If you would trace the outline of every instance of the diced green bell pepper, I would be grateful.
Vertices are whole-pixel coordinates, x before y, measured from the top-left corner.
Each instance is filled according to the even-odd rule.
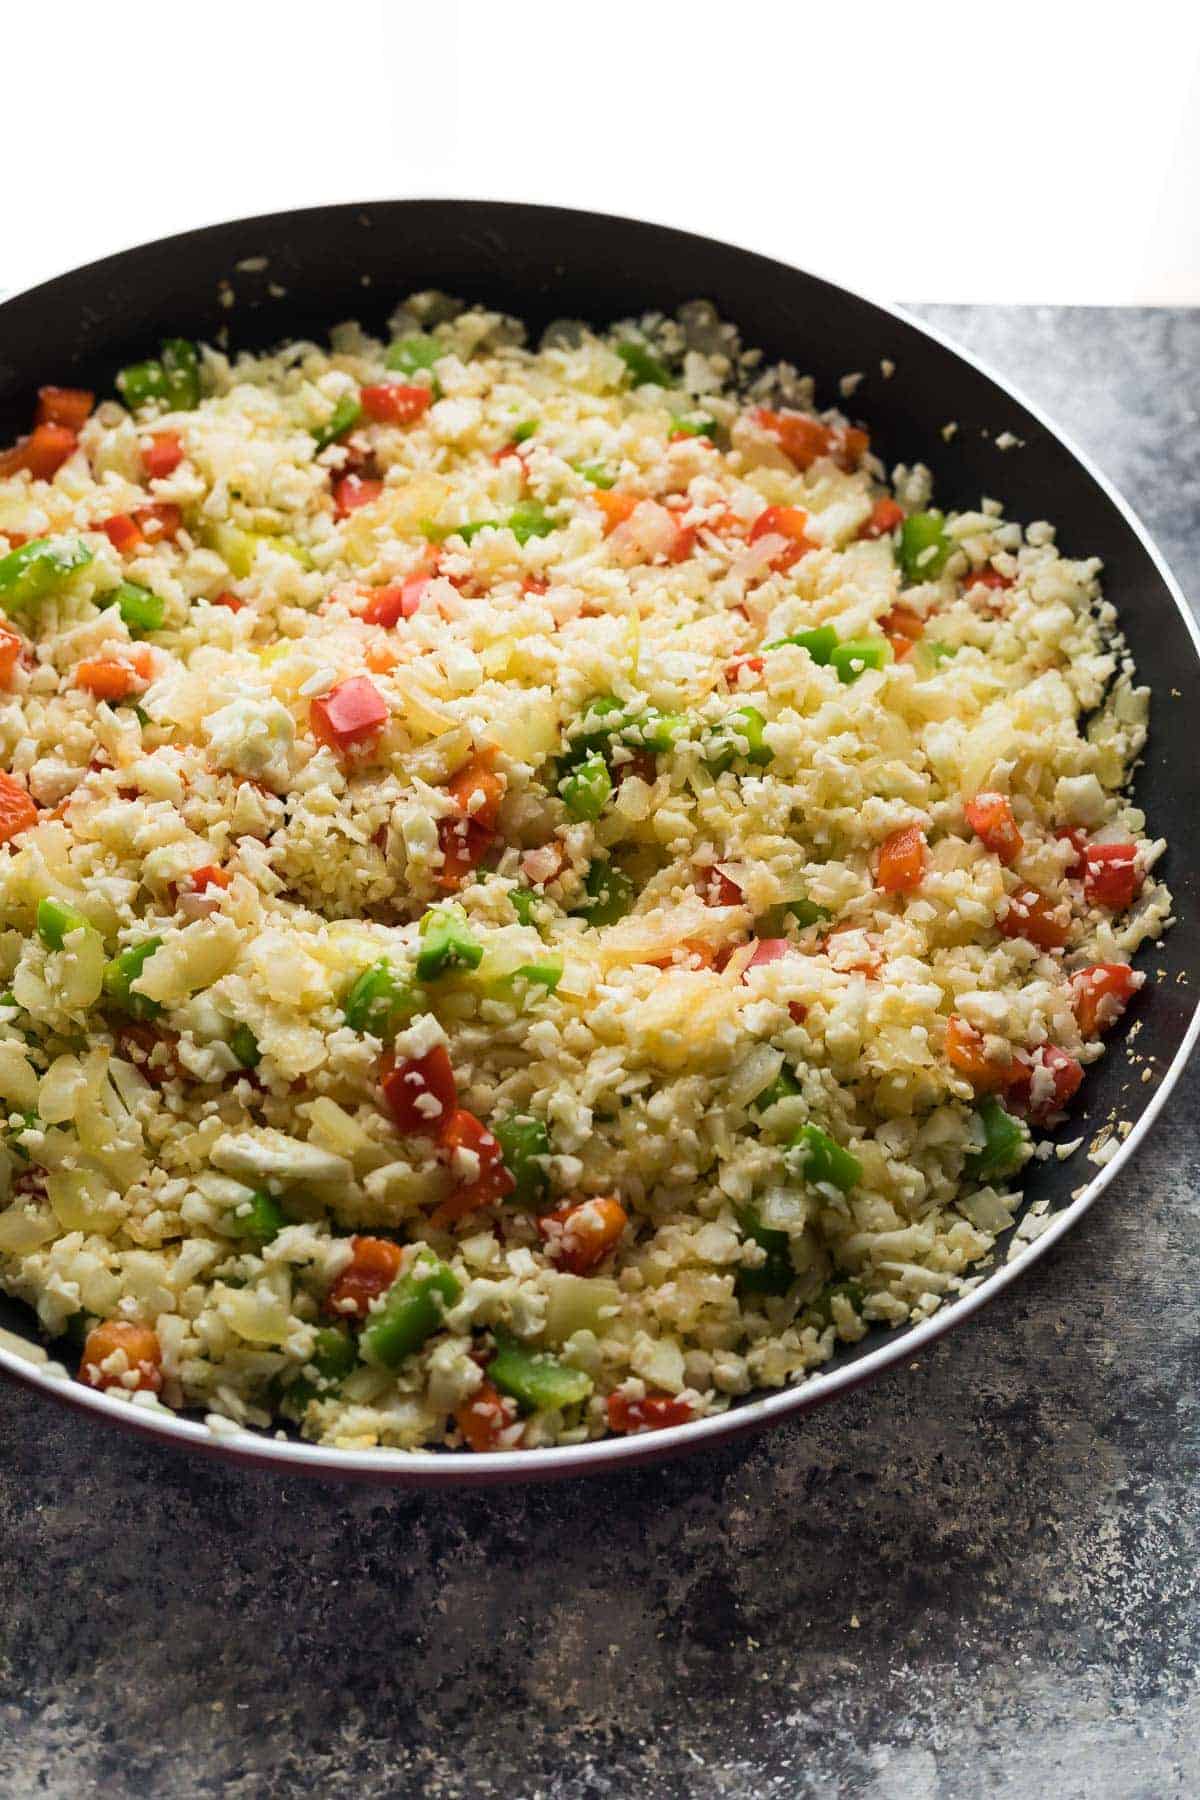
[[[612,741],[622,730],[628,718],[627,704],[612,695],[602,695],[592,700],[576,723],[583,728],[573,733],[567,740],[567,755],[573,761],[591,752],[607,750]]]
[[[51,950],[63,950],[65,937],[81,929],[92,929],[88,920],[75,907],[50,897],[43,897],[38,903],[36,921],[38,934],[43,944]]]
[[[350,1374],[358,1362],[357,1347],[348,1329],[331,1326],[318,1328],[313,1351],[309,1359],[319,1378],[326,1381],[339,1380]]]
[[[542,1161],[551,1153],[547,1127],[541,1119],[528,1115],[512,1115],[493,1123],[492,1131],[500,1145],[505,1165],[515,1182],[511,1198],[518,1205],[533,1206],[542,1200],[548,1188],[548,1175]]]
[[[629,741],[657,754],[668,754],[679,741],[687,737],[693,722],[684,714],[650,711],[632,723],[627,734]]]
[[[906,585],[913,585],[936,579],[940,576],[956,545],[944,532],[945,518],[941,510],[931,509],[907,516],[902,526],[897,555]]]
[[[122,369],[116,377],[116,384],[126,406],[132,411],[137,411],[150,400],[164,399],[166,394],[166,378],[163,366],[159,359],[155,358],[137,362]]]
[[[116,589],[104,596],[102,604],[106,608],[116,605],[124,622],[132,634],[139,635],[161,629],[165,618],[166,601],[144,586],[128,581],[122,581]]]
[[[712,440],[718,428],[715,420],[709,418],[691,419],[678,415],[672,415],[672,430],[674,434],[690,437],[706,437]]]
[[[592,1380],[584,1371],[570,1367],[547,1352],[529,1350],[510,1339],[498,1339],[499,1349],[487,1368],[488,1377],[499,1391],[515,1399],[523,1412],[561,1410],[584,1401],[593,1389]]]
[[[437,361],[448,353],[445,346],[429,334],[415,334],[392,342],[386,354],[385,365],[389,370],[398,370],[410,375],[423,371],[431,371]],[[441,393],[435,381],[435,391]]]
[[[337,1392],[342,1380],[352,1372],[358,1363],[358,1350],[354,1339],[346,1327],[329,1326],[319,1328],[315,1335],[314,1348],[305,1366],[314,1370],[315,1380],[303,1376],[291,1382],[286,1389],[284,1397],[290,1409],[301,1412],[312,1398],[328,1397]]]
[[[521,422],[513,428],[510,435],[510,443],[519,444],[528,441],[536,432],[538,423],[537,419],[532,419]]]
[[[143,995],[134,992],[132,985],[141,975],[145,965],[161,945],[162,937],[155,936],[122,951],[107,963],[103,978],[103,991],[112,1001],[131,1017],[138,1020],[151,1020],[158,1016],[162,1009],[159,1003]]]
[[[631,910],[635,896],[634,884],[628,876],[611,862],[597,861],[590,866],[584,883],[587,899],[575,909],[585,916],[589,925],[594,928],[606,927],[616,923]]]
[[[514,886],[508,897],[519,923],[526,926],[535,925],[533,916],[534,908],[540,898],[533,890]]]
[[[353,428],[361,419],[363,410],[360,395],[347,393],[339,398],[330,417],[326,423],[312,431],[317,453],[334,443]]]
[[[548,993],[553,993],[561,980],[563,972],[562,962],[554,959],[543,962],[522,965],[513,972],[513,980],[523,980],[528,984],[545,988]]]
[[[135,411],[151,400],[161,400],[170,411],[194,410],[200,403],[200,365],[198,348],[191,340],[172,338],[161,343],[159,358],[147,359],[126,367],[117,375],[117,386],[127,407]]]
[[[453,1271],[428,1250],[420,1250],[408,1271],[394,1282],[379,1306],[369,1316],[360,1337],[360,1347],[365,1360],[393,1370],[443,1326],[444,1312],[461,1298],[461,1284]]]
[[[832,1301],[838,1297],[844,1298],[855,1312],[861,1313],[864,1296],[860,1284],[850,1279],[828,1282],[811,1303],[808,1310],[816,1314],[822,1330],[826,1328],[833,1322]]]
[[[256,1036],[249,1026],[244,1023],[238,1023],[230,1035],[229,1046],[240,1065],[245,1069],[255,1069],[260,1062],[262,1054]]]
[[[501,529],[501,521],[494,519],[472,522],[459,526],[450,528],[449,533],[444,535],[459,535],[468,546],[483,530],[496,530]]]
[[[247,1202],[240,1202],[225,1214],[225,1228],[234,1236],[248,1238],[264,1244],[274,1239],[285,1224],[285,1217],[277,1201],[265,1190],[255,1190]]]
[[[985,1181],[1010,1175],[1020,1164],[1027,1135],[1020,1122],[1007,1111],[996,1096],[990,1095],[982,1099],[977,1110],[984,1133],[983,1149],[968,1156],[966,1165],[967,1173],[973,1178]]]
[[[541,504],[535,501],[527,501],[520,504],[511,511],[506,521],[507,525],[519,544],[523,545],[534,537],[545,537],[557,529],[557,522],[547,514]]]
[[[476,969],[482,960],[483,947],[474,936],[464,916],[457,909],[435,908],[421,920],[422,937],[416,959],[416,975],[421,982],[435,979],[455,969]]]
[[[558,784],[558,790],[570,815],[577,820],[597,821],[614,789],[605,759],[597,752],[588,756],[574,767]]]
[[[19,1140],[26,1131],[41,1128],[42,1122],[36,1111],[22,1110],[20,1114],[22,1124],[18,1127],[6,1132],[5,1141],[12,1152],[24,1162],[30,1161],[30,1153]]]
[[[755,1267],[741,1266],[736,1273],[735,1290],[740,1295],[761,1295],[780,1296],[788,1292],[796,1277],[790,1253],[789,1239],[786,1233],[763,1226],[755,1212],[749,1208],[738,1209],[738,1218],[744,1233],[766,1252],[765,1261]]]
[[[796,645],[805,649],[815,663],[823,666],[829,664],[838,645],[837,633],[832,626],[821,626],[803,630],[774,641],[764,647],[767,651],[786,645]]]
[[[763,1112],[785,1099],[794,1097],[800,1094],[802,1088],[792,1072],[785,1064],[771,1083],[754,1101],[755,1111]]]
[[[830,662],[837,672],[840,680],[845,684],[854,683],[867,668],[880,670],[893,660],[893,652],[886,638],[880,637],[869,639],[852,639],[841,642],[831,654]]]
[[[789,1148],[798,1153],[797,1162],[800,1174],[809,1182],[830,1184],[845,1192],[850,1191],[861,1179],[863,1171],[860,1161],[815,1124],[807,1123],[791,1139]]]
[[[604,464],[598,461],[576,463],[571,466],[593,486],[602,490],[610,490],[615,486],[616,476],[607,471]]]
[[[727,771],[740,756],[755,766],[766,766],[772,759],[772,753],[762,737],[767,720],[757,708],[748,705],[735,710],[718,723],[710,735],[712,750],[705,760],[711,772],[718,775]]]
[[[200,403],[200,365],[198,348],[192,341],[181,338],[171,338],[162,343],[160,352],[165,384],[165,395],[170,411],[194,410]]]
[[[70,544],[43,538],[30,541],[0,558],[0,601],[9,613],[34,605],[50,595],[72,575],[93,561],[93,553],[79,539]]]
[[[643,342],[626,341],[615,345],[616,352],[626,366],[635,386],[654,385],[665,388],[672,386],[671,373]]]
[[[361,973],[349,988],[344,1003],[345,1023],[359,1033],[368,1033],[383,1040],[392,1037],[402,1021],[417,1008],[417,996],[411,983],[396,971],[386,957],[382,958]]]

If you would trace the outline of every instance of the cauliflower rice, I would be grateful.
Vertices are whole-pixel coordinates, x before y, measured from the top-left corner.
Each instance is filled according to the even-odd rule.
[[[1093,561],[1060,556],[1051,525],[1007,522],[995,501],[943,520],[922,467],[884,470],[847,416],[814,413],[812,389],[787,366],[768,370],[703,303],[596,334],[563,324],[530,349],[517,322],[427,293],[400,308],[387,344],[350,325],[262,357],[173,343],[122,378],[123,401],[44,389],[34,433],[0,459],[0,958],[0,1283],[28,1303],[82,1378],[140,1405],[182,1407],[339,1446],[513,1448],[574,1442],[720,1412],[738,1395],[799,1380],[873,1325],[925,1317],[963,1289],[1017,1213],[1032,1127],[1057,1124],[1108,1026],[1142,981],[1128,964],[1170,915],[1142,814],[1124,797],[1148,715]]]

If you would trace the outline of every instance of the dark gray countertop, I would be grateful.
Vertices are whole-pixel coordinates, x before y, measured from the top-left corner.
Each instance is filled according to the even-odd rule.
[[[866,1800],[972,1800],[984,1796],[1151,1800],[1200,1791],[1200,1615],[1194,1575],[1200,1557],[1197,1134],[1200,1070],[1192,1070],[1137,1166],[1117,1179],[1081,1228],[978,1319],[907,1368],[771,1436],[659,1470],[552,1488],[424,1497],[250,1476],[139,1445],[10,1388],[0,1389],[0,1792],[7,1796],[381,1795],[580,1796],[862,1796]],[[1140,510],[1188,591],[1200,597],[1200,312],[927,307],[920,312],[1009,375],[1085,446]]]

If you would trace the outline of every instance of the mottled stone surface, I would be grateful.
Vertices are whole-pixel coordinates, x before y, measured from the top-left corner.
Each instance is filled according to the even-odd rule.
[[[1135,1169],[1117,1180],[1080,1230],[989,1309],[918,1363],[765,1439],[658,1471],[552,1488],[424,1498],[243,1475],[137,1445],[11,1389],[0,1390],[0,1790],[5,1796],[383,1794],[518,1796],[862,1796],[864,1800],[960,1800],[1052,1794],[1060,1800],[1155,1800],[1200,1791],[1200,1618],[1194,1574],[1200,1556],[1197,1115],[1200,1079],[1193,1073]],[[1085,445],[1139,507],[1191,592],[1200,596],[1200,313],[938,308],[922,312],[1012,377]]]

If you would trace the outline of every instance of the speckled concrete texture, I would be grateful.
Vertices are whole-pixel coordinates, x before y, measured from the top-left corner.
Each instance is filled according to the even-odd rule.
[[[1200,1276],[1199,1069],[1188,1076],[1138,1165],[1116,1180],[1079,1230],[983,1314],[913,1365],[768,1437],[660,1470],[553,1488],[425,1498],[243,1475],[129,1442],[13,1389],[0,1390],[0,1794],[64,1796],[432,1795],[567,1800],[856,1796],[866,1800],[1158,1800],[1200,1792],[1200,1483],[1200,1370],[1195,1299]],[[1083,443],[1138,506],[1191,594],[1200,596],[1200,313],[938,308],[922,313],[1012,377]]]

